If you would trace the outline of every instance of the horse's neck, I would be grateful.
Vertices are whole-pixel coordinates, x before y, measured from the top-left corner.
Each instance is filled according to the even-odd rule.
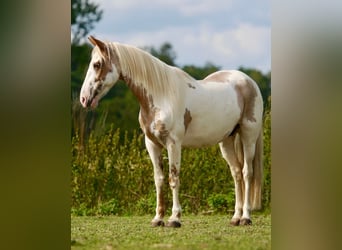
[[[195,80],[179,68],[171,67],[161,62],[157,61],[152,56],[151,58],[145,55],[140,57],[136,55],[139,63],[143,67],[148,66],[142,70],[131,65],[129,61],[119,62],[124,64],[124,66],[121,65],[121,77],[126,83],[138,100],[142,108],[148,109],[148,107],[156,106],[162,108],[168,109],[172,112],[172,109],[177,109],[177,107],[183,105],[185,97],[185,89],[189,83]],[[147,71],[149,74],[145,75]],[[154,65],[151,67],[148,65]],[[151,59],[151,62],[148,60]]]
[[[140,105],[140,111],[143,116],[148,116],[154,113],[154,109],[162,110],[165,116],[176,117],[180,108],[180,107],[184,106],[184,96],[182,96],[176,100],[174,97],[170,98],[169,96],[163,97],[165,96],[154,96],[146,91],[146,89],[141,85],[135,83],[133,79],[123,76],[122,76],[121,80],[124,80],[129,88],[137,99]]]
[[[140,105],[142,109],[149,110],[152,105],[153,107],[153,101],[152,96],[148,96],[147,92],[143,87],[136,84],[133,79],[130,78],[126,76],[121,76],[121,79],[125,81],[127,85],[139,102]]]

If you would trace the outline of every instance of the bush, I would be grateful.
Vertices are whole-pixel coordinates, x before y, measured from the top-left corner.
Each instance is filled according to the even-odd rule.
[[[126,132],[120,139],[120,130],[112,128],[101,137],[91,134],[85,143],[81,143],[76,133],[72,140],[72,168],[71,179],[72,207],[71,212],[76,215],[113,214],[155,214],[155,188],[153,176],[153,167],[145,147],[143,134],[135,131],[131,139]],[[184,213],[198,213],[210,209],[216,212],[223,212],[234,209],[234,183],[226,163],[222,157],[218,145],[201,149],[183,149],[180,178],[180,201]],[[271,171],[270,138],[271,131],[270,122],[271,112],[266,110],[264,125],[264,174],[263,207],[268,210],[271,200]],[[171,193],[165,177],[165,201],[169,213],[171,209],[172,201]],[[164,164],[164,175],[168,177],[167,156],[165,150],[163,154]]]
[[[146,197],[141,197],[143,198],[139,199],[136,205],[136,213],[139,215],[152,214],[155,212],[156,206],[156,197],[155,192],[152,192],[151,194]]]
[[[267,109],[265,113],[264,120],[264,135],[263,133],[264,139],[264,176],[263,195],[263,205],[264,209],[270,209],[271,201],[271,113],[270,109]]]
[[[119,204],[117,200],[113,198],[106,202],[102,203],[99,204],[97,208],[96,213],[98,215],[115,215],[120,214],[120,209]]]
[[[234,195],[232,200],[231,193],[230,193],[229,197],[228,194],[211,194],[208,198],[208,203],[210,210],[216,213],[226,213],[230,207],[234,209]]]

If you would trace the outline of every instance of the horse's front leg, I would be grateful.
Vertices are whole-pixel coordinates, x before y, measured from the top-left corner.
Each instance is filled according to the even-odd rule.
[[[164,222],[163,220],[165,213],[165,205],[163,191],[164,177],[163,170],[162,157],[161,153],[162,149],[161,146],[157,145],[153,142],[146,136],[145,137],[145,141],[146,147],[151,159],[153,165],[154,171],[154,177],[156,189],[157,204],[156,207],[156,214],[151,223],[153,227],[160,226],[164,226]]]
[[[180,227],[181,225],[180,219],[181,215],[181,207],[179,201],[179,189],[180,183],[179,176],[180,172],[181,152],[181,146],[180,142],[177,142],[173,140],[167,144],[168,157],[169,159],[169,184],[172,191],[173,203],[172,210],[172,214],[168,221],[167,226],[170,227]]]

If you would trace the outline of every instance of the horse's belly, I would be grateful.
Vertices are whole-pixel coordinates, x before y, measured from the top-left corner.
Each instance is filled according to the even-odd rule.
[[[228,122],[223,125],[219,126],[217,121],[209,122],[205,124],[199,124],[191,126],[191,123],[185,134],[183,141],[182,146],[187,147],[195,147],[195,148],[207,146],[214,145],[220,142],[232,132],[236,125],[238,121],[233,120]]]
[[[231,133],[237,124],[240,118],[241,112],[238,100],[237,94],[234,89],[233,85],[220,83],[218,84],[214,83],[199,85],[199,86],[196,90],[188,92],[188,99],[186,103],[186,107],[189,111],[191,118],[184,136],[182,145],[185,147],[199,147],[213,145],[221,141]]]
[[[221,136],[210,137],[210,138],[205,136],[197,135],[193,136],[185,136],[184,140],[182,144],[183,147],[189,147],[196,148],[214,145],[220,142],[224,137],[225,136],[219,135]]]

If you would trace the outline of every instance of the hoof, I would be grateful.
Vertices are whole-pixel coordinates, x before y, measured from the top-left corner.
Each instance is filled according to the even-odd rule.
[[[230,225],[235,226],[236,226],[240,225],[240,219],[233,219],[230,221]]]
[[[240,225],[252,225],[252,221],[250,219],[246,218],[242,219],[241,218]]]
[[[168,224],[167,222],[166,227],[170,227],[177,228],[181,227],[181,223],[178,221],[168,221]]]
[[[157,220],[159,221],[152,221],[151,224],[152,227],[164,227],[165,225],[165,223],[161,220]]]

